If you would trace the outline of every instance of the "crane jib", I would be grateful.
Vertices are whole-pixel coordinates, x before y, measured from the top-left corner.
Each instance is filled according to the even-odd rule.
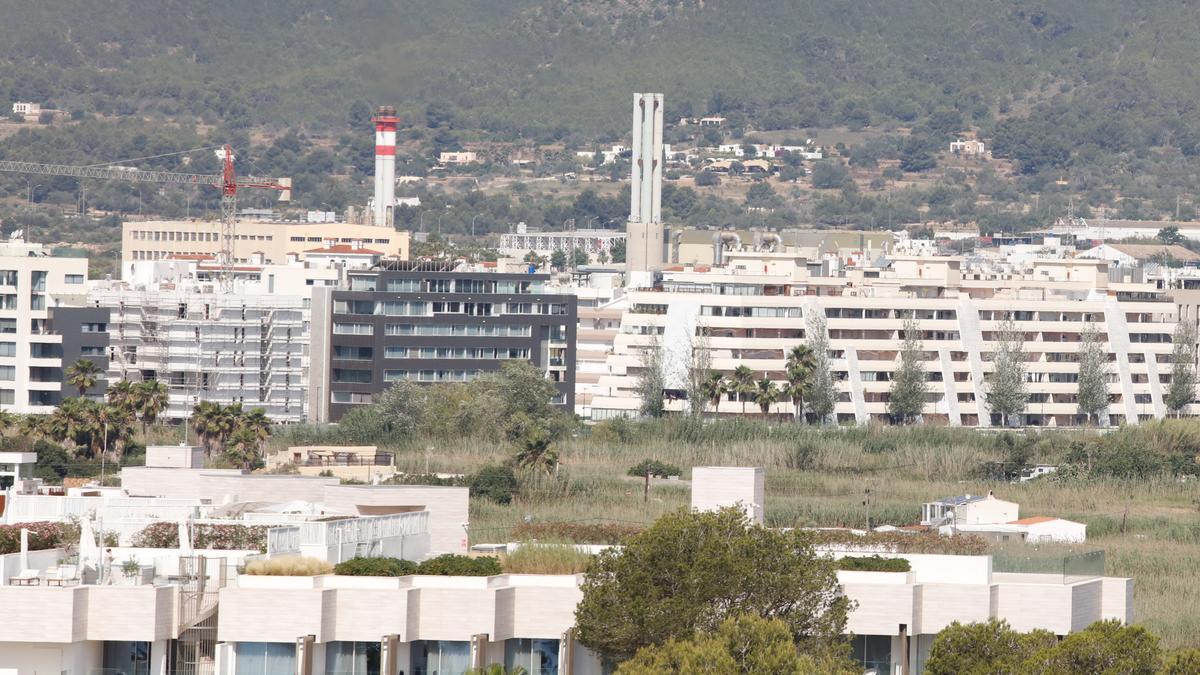
[[[222,175],[194,174],[107,167],[85,167],[0,160],[0,172],[7,172],[113,180],[175,184],[205,185],[219,187],[224,186],[224,179]],[[250,176],[243,176],[237,182],[238,187],[260,187],[277,189],[275,179]]]

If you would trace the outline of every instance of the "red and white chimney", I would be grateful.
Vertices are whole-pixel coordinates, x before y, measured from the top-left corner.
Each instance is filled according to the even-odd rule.
[[[396,134],[398,119],[395,108],[391,106],[379,106],[373,119],[376,132],[375,176],[373,212],[373,224],[377,226],[393,227],[393,217],[394,205]]]

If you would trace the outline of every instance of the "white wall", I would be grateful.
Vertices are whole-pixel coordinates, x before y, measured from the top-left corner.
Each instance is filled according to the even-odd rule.
[[[729,506],[740,505],[745,511],[751,521],[760,525],[763,521],[763,508],[765,489],[765,473],[761,467],[694,467],[692,471],[692,490],[691,507],[693,511],[710,511]]]

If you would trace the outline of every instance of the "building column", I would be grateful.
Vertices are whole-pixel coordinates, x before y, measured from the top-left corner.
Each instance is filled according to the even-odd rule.
[[[156,640],[151,643],[150,648],[150,675],[167,675],[168,653],[172,642],[168,640]],[[219,649],[216,660],[219,667],[220,660]],[[219,675],[221,672],[218,667],[215,671]]]

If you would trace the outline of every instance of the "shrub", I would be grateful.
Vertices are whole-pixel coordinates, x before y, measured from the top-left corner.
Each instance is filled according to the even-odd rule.
[[[333,567],[330,563],[316,558],[300,556],[283,556],[264,560],[256,560],[247,564],[244,573],[248,575],[269,576],[313,576],[329,574],[333,571]]]
[[[678,467],[655,460],[647,459],[627,470],[627,475],[638,477],[654,476],[664,478],[671,476],[679,476],[682,472]]]
[[[852,556],[843,557],[836,561],[837,569],[848,571],[897,572],[908,572],[911,568],[909,561],[902,558],[884,558],[878,555],[856,557]]]
[[[249,526],[234,524],[227,525],[211,524],[193,524],[193,545],[198,549],[231,550],[251,550],[266,551],[267,526]],[[164,521],[149,525],[134,535],[131,542],[134,547],[157,548],[179,548],[178,522]]]
[[[29,531],[28,542],[29,550],[43,550],[57,547],[64,543],[64,529],[61,523],[41,521],[43,522],[31,522],[12,525],[0,525],[0,555],[20,552],[20,533],[23,528]]]
[[[418,567],[417,573],[424,575],[455,576],[490,576],[502,573],[502,568],[497,558],[488,556],[475,557],[453,554],[447,554],[422,562]]]
[[[504,558],[503,567],[505,572],[520,574],[572,574],[586,572],[594,556],[568,545],[542,544],[525,544]]]
[[[873,532],[861,535],[845,531],[830,530],[813,532],[814,545],[835,548],[840,547],[867,552],[874,550],[896,553],[919,553],[961,555],[983,555],[989,551],[986,541],[975,535],[959,534],[950,538],[936,533],[911,534],[898,532]]]
[[[621,544],[646,528],[642,525],[619,523],[582,523],[554,521],[550,522],[520,523],[515,529],[512,535],[519,541],[526,541],[534,539],[549,539],[576,543],[599,544]]]
[[[483,467],[471,477],[470,488],[470,493],[472,497],[484,498],[499,504],[510,504],[518,487],[518,482],[512,467],[495,464],[490,464]]]
[[[417,573],[417,564],[411,561],[394,558],[376,558],[356,557],[335,565],[334,573],[339,575],[354,576],[370,576],[393,577],[404,576]]]

